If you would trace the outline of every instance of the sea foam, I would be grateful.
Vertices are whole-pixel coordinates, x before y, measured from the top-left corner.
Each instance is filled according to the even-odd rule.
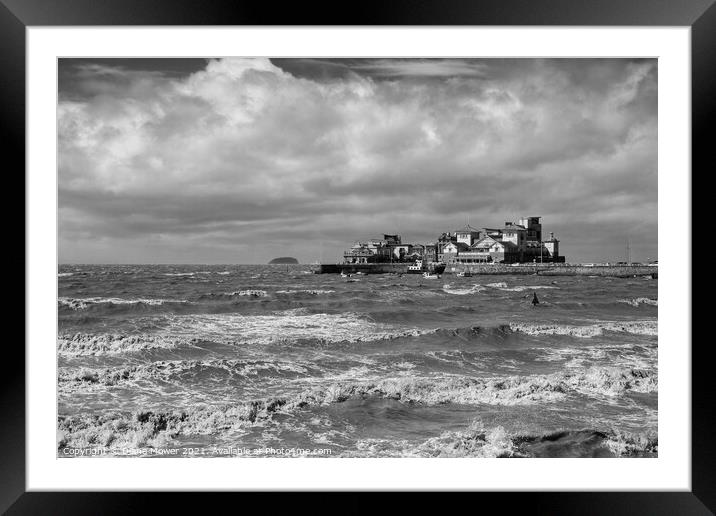
[[[658,322],[655,320],[644,320],[640,321],[604,321],[587,325],[538,324],[526,323],[510,323],[510,327],[512,331],[535,336],[546,335],[565,335],[584,338],[588,338],[602,335],[605,331],[629,333],[652,336],[658,335]]]
[[[57,339],[57,350],[59,355],[92,355],[113,354],[129,352],[137,352],[157,348],[172,349],[184,345],[189,345],[191,342],[184,339],[174,338],[168,336],[147,334],[135,335],[105,334],[89,334],[78,333],[60,335]]]
[[[168,303],[174,303],[179,304],[188,303],[188,300],[174,299],[147,299],[143,298],[133,299],[111,298],[98,297],[80,298],[58,297],[58,304],[75,310],[83,310],[95,305],[109,304],[114,305],[148,305],[153,306],[162,305]]]
[[[377,398],[392,399],[403,403],[433,405],[450,403],[511,405],[529,403],[558,401],[571,392],[587,392],[616,397],[629,391],[642,392],[655,392],[657,383],[656,373],[648,371],[606,368],[596,368],[580,374],[559,373],[548,375],[483,379],[467,377],[421,378],[391,378],[375,382],[337,383],[310,389],[292,395],[221,406],[199,406],[180,410],[140,412],[132,414],[118,413],[94,415],[61,416],[58,422],[58,449],[68,446],[76,447],[97,446],[108,448],[130,444],[152,446],[159,446],[180,435],[219,434],[263,423],[277,413],[290,413],[309,407],[335,404],[358,399]],[[70,376],[66,381],[95,381],[94,373],[83,376]],[[121,381],[125,374],[117,375],[111,373],[102,378],[110,382]],[[503,439],[496,436],[492,441]]]
[[[618,302],[628,304],[635,307],[638,307],[642,305],[654,306],[658,306],[658,300],[642,297],[637,298],[629,299],[619,299]]]
[[[294,343],[300,341],[312,341],[322,343],[334,343],[347,342],[352,343],[394,339],[402,337],[417,336],[427,333],[434,333],[435,330],[420,329],[374,322],[354,313],[330,314],[305,314],[301,312],[286,311],[278,315],[201,314],[170,317],[165,333],[182,337],[199,338],[219,343],[232,344],[244,343],[251,344],[265,344]]]
[[[467,295],[481,292],[486,290],[486,288],[478,284],[472,286],[468,288],[456,288],[449,284],[445,284],[442,288],[443,291],[449,294],[458,295]]]

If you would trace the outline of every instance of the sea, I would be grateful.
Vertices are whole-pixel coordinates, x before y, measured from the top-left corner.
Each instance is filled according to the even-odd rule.
[[[520,275],[424,278],[420,275],[374,274],[344,278],[337,274],[313,274],[309,265],[61,265],[58,272],[57,393],[57,457],[68,458],[106,456],[129,457],[505,457],[654,457],[658,455],[657,411],[658,383],[658,280],[650,278]]]

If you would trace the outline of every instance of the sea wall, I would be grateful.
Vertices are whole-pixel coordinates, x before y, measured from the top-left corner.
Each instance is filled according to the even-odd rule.
[[[658,267],[638,265],[604,266],[587,266],[576,264],[561,264],[525,265],[513,266],[506,264],[472,264],[468,265],[452,264],[445,269],[444,274],[455,274],[467,270],[476,275],[532,275],[536,274],[547,276],[599,276],[622,277],[649,276],[656,279],[658,275]],[[358,272],[369,274],[379,274],[392,273],[399,274],[406,273],[408,264],[384,263],[386,264],[320,264],[316,270],[317,273],[338,273],[343,272],[352,274]]]
[[[319,273],[337,273],[344,272],[348,274],[353,274],[359,272],[367,274],[376,274],[397,273],[395,274],[407,273],[408,263],[379,263],[377,264],[319,264],[317,271]]]
[[[459,265],[448,265],[444,274],[456,274],[461,271],[470,270],[473,274],[486,275],[497,275],[502,274],[521,275],[568,276],[598,276],[621,277],[648,276],[658,278],[658,267],[638,265],[602,266],[588,266],[577,264],[549,264],[537,265],[527,264],[515,266],[507,264],[487,264]]]

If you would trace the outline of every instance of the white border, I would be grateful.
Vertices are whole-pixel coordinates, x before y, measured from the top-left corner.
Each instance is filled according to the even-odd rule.
[[[56,458],[56,221],[56,57],[195,56],[297,56],[632,57],[659,57],[659,245],[665,245],[668,236],[690,232],[690,29],[686,27],[658,28],[489,28],[467,27],[445,28],[226,28],[104,28],[32,27],[27,29],[27,195],[27,490],[131,490],[332,489],[625,490],[690,490],[690,356],[691,352],[690,315],[691,255],[661,252],[659,295],[659,457],[655,459],[346,459],[215,459],[158,460],[105,458],[64,460]]]

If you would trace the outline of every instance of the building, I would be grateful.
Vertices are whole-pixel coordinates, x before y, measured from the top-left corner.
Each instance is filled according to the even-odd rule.
[[[458,255],[465,252],[469,250],[470,246],[464,242],[455,241],[457,242],[449,242],[443,247],[441,255],[442,257],[439,261],[446,263],[456,263]]]
[[[517,245],[510,241],[499,240],[489,236],[484,236],[464,252],[459,253],[455,259],[455,263],[467,264],[478,263],[511,263],[519,261],[519,250]]]
[[[546,250],[549,255],[550,261],[556,262],[561,260],[563,262],[565,257],[560,257],[559,252],[559,240],[556,239],[553,232],[550,232],[550,239],[544,242],[544,246]]]
[[[541,217],[523,217],[519,219],[519,225],[527,229],[527,240],[532,241],[536,241],[541,242],[542,238],[542,226],[540,222]]]
[[[469,246],[472,246],[474,242],[478,239],[480,235],[480,231],[474,228],[468,224],[460,230],[455,231],[456,241],[465,243]]]
[[[429,262],[443,262],[447,264],[494,263],[564,263],[565,257],[560,255],[559,242],[551,232],[549,240],[542,240],[542,230],[541,217],[520,217],[518,225],[507,220],[502,228],[492,228],[484,227],[479,231],[468,224],[455,232],[446,232],[441,234],[434,243],[422,244],[403,243],[400,235],[383,234],[383,239],[376,239],[365,242],[356,242],[350,250],[344,252],[344,263],[360,263],[413,262],[419,259]]]
[[[436,243],[436,251],[437,261],[443,262],[443,251],[446,246],[451,243],[457,242],[457,236],[453,233],[448,232],[441,234]]]
[[[501,241],[510,242],[522,250],[527,240],[527,229],[523,226],[514,224],[511,222],[505,222],[505,227],[501,231]]]

